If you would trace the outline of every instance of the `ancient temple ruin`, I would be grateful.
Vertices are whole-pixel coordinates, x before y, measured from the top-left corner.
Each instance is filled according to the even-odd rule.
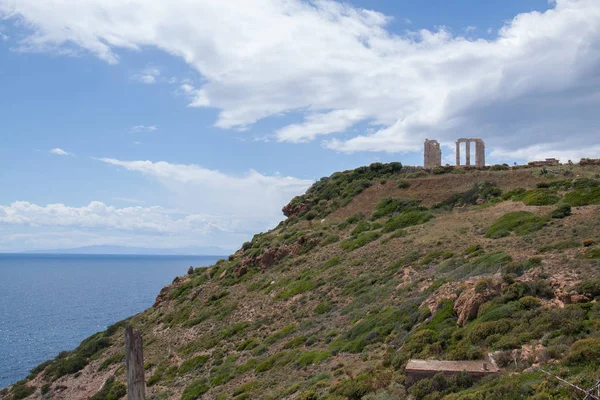
[[[440,145],[437,140],[430,140],[426,139],[424,147],[424,168],[433,168],[441,166],[441,154],[442,156]]]
[[[480,168],[485,167],[485,145],[482,139],[478,138],[459,138],[456,142],[456,166],[461,167],[468,167],[472,166],[471,161],[471,143],[475,143],[475,167]],[[430,140],[426,139],[424,145],[424,168],[433,168],[441,166],[442,160],[442,154],[440,145],[437,140]],[[461,164],[461,144],[464,144],[465,150],[465,164]]]
[[[475,167],[480,168],[485,167],[485,145],[482,139],[478,138],[461,138],[456,141],[456,166],[463,166],[470,167],[471,165],[471,143],[475,143]],[[462,143],[464,143],[466,152],[465,153],[466,157],[465,164],[461,165],[460,148]]]

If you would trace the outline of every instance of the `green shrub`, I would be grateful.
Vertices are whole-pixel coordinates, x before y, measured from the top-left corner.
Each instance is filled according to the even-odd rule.
[[[365,216],[364,215],[362,212],[360,212],[356,214],[347,218],[345,222],[348,224],[352,224],[356,223],[361,220],[363,220]]]
[[[538,257],[533,257],[528,259],[527,259],[522,265],[524,271],[528,270],[534,267],[542,265],[542,259]]]
[[[476,283],[474,289],[476,293],[482,293],[486,291],[491,285],[493,281],[492,280],[488,278],[483,278],[485,279],[479,279]]]
[[[554,219],[561,219],[571,215],[572,212],[571,207],[569,204],[564,203],[560,205],[551,213],[551,217]]]
[[[181,400],[193,400],[200,399],[204,393],[206,393],[210,388],[207,383],[206,379],[202,378],[194,381],[184,389]]]
[[[205,355],[200,355],[187,360],[181,364],[178,370],[178,375],[184,375],[189,372],[197,370],[201,368],[205,365],[209,358],[209,356]]]
[[[348,251],[351,251],[361,247],[369,243],[378,239],[382,235],[378,232],[370,231],[359,234],[356,238],[349,239],[341,242],[340,247]]]
[[[51,388],[51,383],[44,383],[40,389],[40,392],[43,396],[50,392]],[[0,394],[1,396],[1,392]]]
[[[482,246],[478,244],[476,244],[469,246],[464,252],[465,255],[472,255],[475,253],[479,253],[483,250]]]
[[[522,200],[526,205],[533,206],[539,206],[552,205],[557,203],[560,199],[560,197],[551,191],[544,189],[535,189],[529,191],[525,193]]]
[[[412,226],[423,224],[427,222],[433,218],[431,214],[421,211],[409,211],[393,217],[392,217],[385,223],[382,231],[385,233],[391,232]]]
[[[587,178],[578,178],[572,181],[572,187],[575,189],[584,189],[595,188],[600,186],[600,180],[596,178],[597,179]]]
[[[494,273],[502,269],[503,265],[509,264],[512,260],[511,256],[502,251],[496,251],[498,252],[485,253],[477,257],[473,258],[471,262],[463,265],[457,268],[452,271],[452,276],[458,279],[470,276],[475,276]]]
[[[24,399],[32,394],[36,391],[36,388],[31,386],[27,386],[24,381],[20,381],[13,385],[10,392],[13,400],[19,400]]]
[[[400,189],[405,189],[410,187],[411,185],[411,183],[405,180],[399,180],[397,183],[397,188]]]
[[[576,241],[572,240],[564,240],[566,241],[561,241],[549,244],[550,245],[543,246],[538,249],[539,252],[547,252],[557,250],[563,250],[571,248],[576,248],[580,246],[580,243]]]
[[[482,322],[474,326],[469,335],[469,339],[474,343],[478,343],[483,342],[487,338],[492,335],[497,334],[504,334],[508,332],[512,329],[512,322],[506,319],[502,319],[502,320],[486,322]]]
[[[307,366],[317,364],[331,357],[331,353],[327,352],[312,350],[303,353],[298,357],[296,361],[300,366],[307,367]]]
[[[592,279],[587,279],[583,281],[576,285],[575,290],[580,293],[590,295],[594,297],[600,296],[600,278],[590,278]]]
[[[519,311],[521,307],[519,303],[515,302],[512,302],[507,304],[501,304],[493,306],[484,311],[478,318],[478,322],[488,322],[501,320],[506,318],[510,318],[514,314]]]
[[[284,344],[283,348],[286,349],[292,349],[300,347],[307,341],[307,337],[303,335],[294,338]]]
[[[541,301],[538,299],[532,296],[526,296],[519,299],[519,302],[523,308],[528,309],[532,309],[537,308],[541,306]]]
[[[437,205],[437,207],[452,207],[463,204],[468,205],[475,205],[479,201],[486,201],[501,196],[502,192],[498,187],[496,183],[488,181],[476,182],[471,189],[466,192],[453,195],[445,201]]]
[[[374,382],[368,376],[363,374],[364,375],[360,375],[355,379],[346,379],[341,381],[332,389],[332,393],[339,395],[351,400],[359,400],[369,393],[375,390],[374,386]]]
[[[102,388],[96,394],[89,398],[89,400],[116,400],[120,399],[126,395],[127,391],[126,385],[118,381],[116,381],[114,376],[107,379]]]
[[[299,351],[295,350],[293,351],[285,352],[280,352],[273,355],[265,359],[261,362],[256,365],[255,371],[258,373],[265,372],[270,370],[274,367],[277,366],[281,367],[286,365],[293,361],[296,357]]]
[[[401,213],[418,209],[422,209],[419,205],[421,201],[412,199],[406,199],[386,198],[378,203],[372,217],[373,220],[378,219],[382,217],[390,216],[396,213]]]
[[[315,307],[314,311],[318,314],[325,314],[332,310],[333,309],[333,305],[330,300],[325,300],[320,303]]]
[[[598,365],[600,357],[600,338],[588,338],[579,340],[572,344],[572,345],[567,356],[567,362],[570,364],[583,364]]]
[[[280,330],[267,337],[265,340],[265,344],[269,345],[273,344],[297,330],[297,325],[295,324],[291,324],[284,327]]]
[[[600,248],[591,248],[591,247],[586,250],[585,254],[584,254],[586,258],[593,259],[599,259],[600,257]]]
[[[236,335],[242,332],[246,329],[248,324],[244,322],[239,322],[241,323],[237,323],[230,325],[225,326],[219,333],[219,338],[223,339],[227,339]]]
[[[504,194],[502,197],[503,200],[520,201],[522,201],[524,197],[527,192],[527,190],[523,188],[516,188]]]
[[[360,234],[361,233],[369,231],[373,228],[372,227],[370,223],[366,221],[360,221],[357,225],[352,231],[351,234],[352,236],[356,236]]]
[[[164,361],[157,366],[152,376],[147,380],[147,386],[150,387],[162,381],[172,381],[176,377],[178,368],[169,364],[168,362]]]
[[[536,279],[528,283],[529,291],[533,296],[550,299],[554,297],[554,291],[550,285],[546,280],[542,279]]]
[[[286,289],[278,293],[274,298],[276,300],[285,300],[289,299],[294,296],[311,290],[315,288],[316,286],[315,282],[309,277],[303,279],[297,280],[290,283]]]
[[[238,396],[244,393],[252,391],[255,389],[259,388],[262,384],[258,381],[253,381],[246,383],[236,388],[233,392],[233,396]]]
[[[517,212],[510,212],[499,218],[493,223],[486,233],[486,237],[495,239],[507,236],[512,232],[514,232],[518,235],[525,235],[541,229],[546,223],[548,219],[537,216],[529,212],[523,211],[519,211]]]
[[[596,204],[600,204],[600,187],[595,187],[591,188],[581,189],[565,194],[565,201],[573,206],[583,206]]]
[[[121,353],[118,353],[104,360],[100,365],[98,369],[100,371],[106,370],[110,365],[124,361],[125,357],[125,355]]]
[[[452,251],[448,250],[434,250],[423,257],[423,258],[420,262],[421,265],[428,265],[435,261],[440,260],[440,259],[445,260],[453,257],[454,255]]]
[[[341,257],[337,256],[335,256],[331,258],[325,263],[325,267],[328,268],[330,268],[339,265],[342,261]]]
[[[239,351],[251,350],[259,346],[260,343],[259,343],[258,339],[254,338],[249,338],[236,347],[236,350]]]

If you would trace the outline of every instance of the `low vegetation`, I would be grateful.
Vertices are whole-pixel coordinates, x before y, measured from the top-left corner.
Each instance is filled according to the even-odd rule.
[[[495,239],[508,236],[513,232],[518,235],[524,235],[535,232],[543,228],[547,221],[547,219],[526,211],[520,211],[508,213],[497,219],[490,227],[486,233],[486,237]]]
[[[66,385],[76,394],[80,376],[99,382],[93,400],[124,397],[123,325],[134,324],[144,336],[148,399],[220,399],[380,400],[389,399],[460,400],[487,399],[569,399],[569,389],[530,367],[537,364],[585,388],[594,384],[600,359],[600,278],[598,274],[600,231],[596,194],[599,168],[571,166],[560,169],[559,174],[541,173],[539,169],[512,169],[506,166],[474,171],[445,167],[429,171],[393,164],[377,164],[325,177],[283,209],[289,217],[272,230],[256,235],[227,259],[177,279],[160,293],[154,307],[83,341],[79,347],[35,368],[27,379],[1,392],[0,398],[20,399],[40,392],[50,399]],[[414,383],[407,381],[405,367],[408,359],[477,360],[490,352],[504,373],[477,382],[465,374],[432,376]]]

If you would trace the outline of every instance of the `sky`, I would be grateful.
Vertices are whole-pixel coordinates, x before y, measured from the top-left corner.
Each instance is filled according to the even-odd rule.
[[[438,139],[442,145],[444,163],[453,163],[456,137],[481,137],[485,141],[488,164],[522,162],[549,157],[575,161],[582,157],[599,157],[600,141],[600,0],[455,0],[354,0],[348,1],[308,0],[0,0],[0,251],[11,252],[104,245],[168,248],[215,245],[233,251],[256,233],[270,229],[284,218],[280,208],[322,176],[374,162],[399,161],[407,165],[422,165],[423,140]]]

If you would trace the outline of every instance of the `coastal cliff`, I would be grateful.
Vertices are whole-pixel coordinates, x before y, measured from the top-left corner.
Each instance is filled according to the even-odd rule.
[[[600,306],[595,299],[600,293],[600,166],[561,165],[552,169],[497,166],[478,169],[437,168],[430,170],[403,167],[400,163],[376,164],[325,177],[282,209],[287,219],[268,232],[258,234],[227,259],[207,268],[193,269],[162,290],[151,308],[87,339],[77,348],[35,368],[28,378],[0,392],[0,399],[118,399],[125,396],[124,327],[131,324],[143,333],[148,399],[283,399],[322,400],[365,399],[571,399],[571,390],[535,368],[540,366],[583,387],[593,385],[600,365]],[[504,372],[476,383],[467,376],[451,377],[437,376],[414,383],[407,381],[405,367],[409,359],[474,360],[489,356]]]

